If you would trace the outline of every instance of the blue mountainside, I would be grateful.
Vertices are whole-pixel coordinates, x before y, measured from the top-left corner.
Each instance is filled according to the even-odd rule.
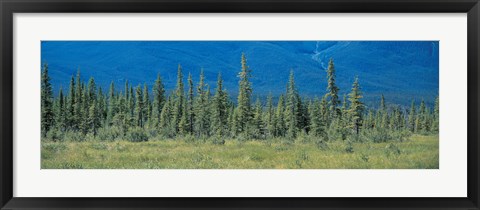
[[[439,84],[439,43],[434,41],[268,41],[98,41],[43,41],[41,50],[42,62],[48,63],[54,89],[56,93],[62,85],[64,89],[68,88],[70,78],[79,68],[85,81],[92,76],[99,85],[106,91],[111,81],[115,81],[118,90],[122,90],[126,78],[133,85],[146,82],[150,87],[156,78],[157,72],[161,74],[164,83],[168,89],[173,89],[176,81],[177,64],[181,64],[186,78],[189,72],[197,83],[201,67],[204,69],[207,83],[214,89],[218,72],[222,73],[225,87],[233,98],[238,90],[238,81],[237,74],[240,69],[240,57],[242,52],[246,53],[248,65],[252,71],[252,82],[255,96],[266,97],[270,92],[276,96],[284,92],[290,70],[294,71],[298,89],[302,96],[322,96],[326,91],[326,69],[330,58],[334,59],[337,76],[337,82],[341,95],[348,93],[355,76],[358,75],[367,105],[377,106],[381,93],[385,95],[387,102],[404,105],[409,105],[412,99],[420,100],[425,99],[430,106],[438,94]]]

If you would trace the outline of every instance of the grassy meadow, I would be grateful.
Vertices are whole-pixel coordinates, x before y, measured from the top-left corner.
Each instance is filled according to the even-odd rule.
[[[268,141],[248,141],[228,140],[223,144],[216,144],[209,142],[188,142],[182,139],[143,142],[115,141],[104,141],[62,142],[42,141],[41,150],[41,169],[48,169],[439,169],[439,140],[438,135],[414,135],[403,141],[376,143],[367,142],[349,143],[345,141],[332,141],[319,144],[297,141],[293,143],[286,142],[281,139],[275,139]]]

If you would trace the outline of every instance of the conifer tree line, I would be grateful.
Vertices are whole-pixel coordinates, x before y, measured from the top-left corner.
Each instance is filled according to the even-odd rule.
[[[262,140],[276,138],[294,140],[300,137],[308,136],[323,140],[343,140],[365,136],[375,141],[387,141],[392,133],[439,133],[439,100],[437,96],[433,108],[428,107],[424,101],[417,102],[412,100],[410,108],[393,105],[387,106],[385,98],[381,96],[378,109],[368,109],[362,101],[363,95],[360,84],[360,79],[355,77],[348,95],[339,96],[340,90],[336,83],[336,74],[334,62],[331,58],[326,72],[327,88],[318,86],[318,90],[326,90],[326,94],[319,98],[302,97],[296,87],[294,71],[291,71],[286,86],[286,90],[274,103],[271,93],[265,101],[253,97],[254,91],[250,80],[252,72],[247,63],[246,56],[242,53],[238,78],[238,95],[236,99],[232,99],[224,87],[221,73],[218,74],[216,85],[212,87],[205,82],[205,77],[202,69],[198,82],[193,81],[190,72],[184,85],[184,72],[179,64],[177,70],[177,82],[174,90],[166,90],[159,73],[151,89],[145,84],[132,85],[127,81],[123,84],[111,83],[107,92],[97,85],[93,76],[86,83],[81,79],[80,70],[71,77],[68,89],[59,88],[58,95],[53,95],[47,64],[42,65],[41,84],[41,131],[42,139],[55,140],[82,140],[86,138],[105,140],[126,139],[132,141],[145,141],[151,138],[212,138],[223,143],[226,138],[243,140],[254,139]]]

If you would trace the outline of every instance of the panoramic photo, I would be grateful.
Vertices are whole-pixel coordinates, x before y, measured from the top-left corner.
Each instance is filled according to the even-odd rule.
[[[41,169],[439,169],[439,41],[42,41],[39,69],[41,76],[41,148]]]

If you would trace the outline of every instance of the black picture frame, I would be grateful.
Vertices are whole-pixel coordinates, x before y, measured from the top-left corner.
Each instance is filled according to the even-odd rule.
[[[278,209],[416,209],[479,209],[479,154],[480,150],[478,140],[480,130],[478,125],[479,115],[479,59],[479,20],[480,6],[477,0],[335,0],[232,0],[228,1],[214,0],[91,0],[84,1],[75,0],[0,0],[1,16],[0,34],[1,38],[0,111],[1,126],[0,133],[0,203],[1,209]],[[13,184],[14,180],[13,171],[13,111],[16,107],[13,103],[13,13],[157,13],[196,13],[209,12],[236,13],[257,12],[276,13],[284,12],[291,13],[412,13],[467,13],[468,23],[468,164],[468,196],[464,198],[347,198],[37,198],[13,197]]]

